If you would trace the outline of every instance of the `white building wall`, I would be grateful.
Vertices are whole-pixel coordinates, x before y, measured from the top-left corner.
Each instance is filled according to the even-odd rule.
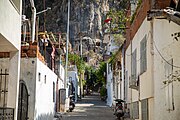
[[[55,109],[56,95],[56,89],[57,75],[44,64],[36,58],[22,58],[21,61],[21,73],[20,80],[23,80],[27,86],[29,97],[28,116],[30,120],[41,120],[41,119],[45,120],[49,120],[53,119]],[[54,91],[54,102],[53,99],[53,81],[55,86]],[[45,80],[45,76],[46,74],[46,78]]]
[[[19,82],[20,66],[20,57],[21,29],[21,12],[22,0],[15,0],[16,4],[16,6],[14,6],[13,2],[10,2],[10,0],[0,0],[0,52],[10,52],[10,57],[5,63],[3,58],[1,61],[4,61],[0,64],[2,65],[1,69],[7,69],[9,74],[8,79],[8,90],[7,103],[7,107],[15,108],[14,109],[14,119],[16,120],[17,118],[18,97]]]
[[[153,108],[153,104],[154,91],[153,93],[154,88],[153,84],[152,63],[152,58],[151,51],[152,53],[151,40],[151,26],[150,22],[146,21],[148,20],[146,18],[143,23],[141,25],[134,37],[132,41],[128,47],[125,53],[125,71],[128,71],[128,80],[132,79],[131,78],[131,69],[132,71],[131,64],[131,59],[134,59],[131,55],[134,51],[136,48],[136,55],[137,73],[137,78],[139,74],[139,83],[140,85],[138,90],[128,88],[128,94],[127,103],[135,102],[140,100],[147,99],[152,102],[148,102],[149,109],[148,107],[148,109],[149,113],[147,114],[152,115],[154,111],[150,108]],[[147,40],[146,46],[147,46],[146,50],[147,60],[147,69],[144,73],[140,73],[140,44],[141,40],[146,36]],[[139,102],[139,120],[141,120],[141,102]],[[150,116],[152,117],[154,116]],[[129,85],[128,86],[129,88]]]
[[[126,78],[129,82],[131,75],[131,46],[130,44],[125,53],[125,69],[126,73],[128,73],[126,77]],[[131,103],[132,99],[131,101],[131,89],[129,87],[129,83],[127,86],[127,96],[126,100],[128,100],[125,102],[130,103]]]
[[[65,74],[65,69],[64,68],[60,63],[60,76],[59,74],[60,78],[58,86],[59,85],[58,87],[59,89],[64,88],[64,80],[65,76],[64,78]]]
[[[9,51],[15,51],[20,50],[21,36],[21,8],[22,0],[14,0],[18,2],[20,7],[20,8],[18,11],[17,8],[9,1],[11,0],[0,0],[0,33],[0,51],[6,52]]]
[[[36,61],[37,66],[36,77],[36,93],[35,98],[36,96],[35,108],[36,120],[42,120],[40,119],[47,120],[53,119],[55,107],[56,91],[56,87],[57,75],[45,65],[38,59]],[[54,93],[53,90],[53,82],[55,84]],[[53,99],[53,93],[54,95],[54,102]],[[46,82],[45,79],[45,74],[46,76]],[[38,77],[40,76],[40,78]],[[39,74],[40,72],[40,75]]]
[[[106,74],[107,72],[107,81],[106,85],[107,93],[107,99],[106,102],[107,100],[107,105],[110,106],[112,106],[113,102],[113,93],[114,95],[113,90],[113,81],[112,83],[113,77],[113,73],[109,63],[105,64],[108,66],[106,68],[107,70]]]
[[[11,52],[10,57],[11,58],[1,58],[0,61],[0,69],[2,69],[2,72],[5,73],[5,69],[7,69],[7,73],[10,74],[6,76],[7,82],[7,87],[8,85],[7,90],[8,90],[7,95],[6,107],[14,108],[15,112],[14,110],[14,118],[15,120],[17,119],[18,103],[18,97],[19,81],[20,66],[20,63],[19,58],[20,60],[19,52]],[[3,107],[2,103],[0,106]],[[3,99],[2,95],[1,98],[2,99]]]
[[[8,90],[7,105],[9,107],[14,108],[15,112],[14,110],[14,116],[15,120],[17,119],[16,116],[17,118],[18,106],[18,101],[19,85],[20,69],[20,51],[16,51],[18,52],[10,52],[10,56],[9,63],[10,61],[9,68],[9,75]]]
[[[125,88],[126,90],[125,86],[126,87],[125,83],[125,79],[124,75],[125,77],[124,64],[124,54],[123,56],[124,52],[124,49],[122,49],[122,53],[121,62],[121,69],[122,67],[121,72],[122,72],[121,75],[121,79],[122,79],[121,83],[120,94],[119,98],[121,98],[123,100],[127,99],[124,97],[126,97],[125,94]]]
[[[176,73],[178,70],[177,74],[175,75],[180,75],[180,57],[179,53],[180,49],[180,42],[175,40],[172,34],[177,33],[175,32],[180,32],[180,26],[174,23],[167,20],[160,20],[156,19],[155,18],[153,27],[154,33],[153,31],[154,49],[154,77],[155,93],[154,91],[155,97],[155,103],[154,108],[155,106],[154,112],[155,116],[155,120],[179,120],[180,116],[180,96],[179,92],[180,90],[180,82],[176,79],[168,85],[169,84],[165,84],[162,82],[167,80],[167,77],[165,77],[165,64],[168,63],[164,60],[170,61],[169,60],[173,58],[173,65],[177,66],[178,67],[173,67],[173,73]],[[173,100],[174,102],[174,110],[172,109],[173,104]],[[180,40],[179,36],[177,40]],[[166,93],[169,92],[169,95]],[[173,83],[173,87],[171,86]],[[169,105],[170,107],[167,106]]]

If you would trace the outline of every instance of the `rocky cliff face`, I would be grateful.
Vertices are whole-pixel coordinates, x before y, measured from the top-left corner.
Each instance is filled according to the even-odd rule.
[[[71,0],[70,17],[70,40],[73,45],[75,39],[79,38],[78,34],[81,32],[85,32],[87,36],[91,37],[92,38],[97,38],[101,39],[102,35],[102,22],[104,18],[103,18],[107,11],[109,11],[109,5],[108,0]],[[57,32],[66,33],[67,25],[67,6],[68,0],[46,0],[42,1],[36,2],[37,10],[43,9],[47,7],[51,7],[51,11],[48,11],[45,16],[46,24],[46,29],[47,31],[51,31],[57,33]],[[44,21],[41,21],[43,22],[39,24],[42,26]],[[44,18],[42,17],[41,17],[42,19]]]
[[[78,41],[80,40],[80,33],[83,33],[83,37],[87,38],[91,38],[92,40],[85,41],[85,43],[83,43],[83,49],[85,49],[86,50],[82,52],[89,54],[93,52],[97,54],[100,48],[96,49],[96,44],[94,44],[94,41],[98,41],[101,42],[103,38],[103,29],[105,28],[104,23],[105,18],[106,20],[106,14],[110,11],[110,7],[112,9],[122,9],[122,3],[127,0],[69,0],[71,1],[70,10],[70,41],[72,45],[73,48],[77,48],[76,50],[80,48]],[[46,31],[54,33],[54,34],[59,33],[66,33],[67,27],[68,0],[34,0],[37,12],[44,10],[48,7],[52,9],[38,15],[39,21],[39,31]],[[31,17],[31,9],[29,0],[23,0],[23,12],[27,17],[29,20]],[[87,52],[87,51],[91,51],[88,53]],[[95,57],[97,56],[99,55],[95,55]],[[97,60],[93,61],[96,62]]]
[[[123,3],[127,0],[69,0],[71,1],[70,14],[70,40],[73,44],[75,40],[79,38],[79,36],[78,36],[80,32],[85,32],[87,36],[93,38],[91,39],[99,38],[97,39],[102,39],[103,33],[103,22],[106,18],[106,16],[107,12],[111,9],[122,9],[119,7],[123,7]],[[68,0],[34,0],[37,11],[38,12],[43,10],[47,8],[47,7],[51,7],[51,9],[46,12],[39,15],[39,21],[40,29],[38,30],[42,31],[47,30],[48,32],[59,33],[66,33],[67,27],[67,6]],[[30,17],[31,15],[30,4],[29,0],[23,0],[23,14],[27,15],[27,18],[32,18]]]

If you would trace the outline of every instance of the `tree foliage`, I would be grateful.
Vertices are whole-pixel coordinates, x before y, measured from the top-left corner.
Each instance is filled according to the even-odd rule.
[[[68,60],[70,64],[76,65],[79,73],[82,73],[85,69],[85,62],[80,56],[76,54],[70,54],[72,53],[68,54]]]
[[[97,82],[102,84],[105,85],[106,83],[106,75],[105,77],[106,69],[106,63],[105,62],[101,62],[99,68],[97,69],[95,75],[96,73],[97,78]]]
[[[111,24],[110,29],[111,33],[117,33],[122,34],[124,32],[126,25],[127,18],[125,16],[125,12],[121,10],[116,10],[112,9],[108,12],[107,17],[112,19],[111,22]]]

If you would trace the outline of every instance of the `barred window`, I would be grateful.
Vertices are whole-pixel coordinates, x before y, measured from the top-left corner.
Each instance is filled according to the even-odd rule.
[[[147,69],[147,54],[146,53],[147,49],[147,45],[145,44],[147,44],[147,40],[146,35],[145,36],[140,43],[140,72],[141,74],[145,72]]]

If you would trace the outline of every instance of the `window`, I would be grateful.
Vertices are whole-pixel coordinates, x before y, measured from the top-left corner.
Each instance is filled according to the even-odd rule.
[[[142,116],[142,120],[148,120],[148,99],[145,99],[141,101],[141,106]]]
[[[53,102],[55,102],[55,82],[53,82]]]
[[[132,80],[136,80],[137,74],[137,62],[136,55],[137,57],[136,53],[137,55],[136,48],[132,54]]]
[[[41,73],[38,73],[38,80],[41,81]]]
[[[147,57],[146,50],[147,52],[146,48],[147,50],[147,44],[146,46],[147,42],[146,35],[145,36],[140,43],[140,72],[141,74],[145,72],[147,68]]]
[[[130,111],[131,117],[131,118],[135,119],[139,119],[139,102],[138,101],[136,102],[131,103],[132,105],[132,110]]]
[[[44,77],[44,82],[46,85],[46,74]]]

